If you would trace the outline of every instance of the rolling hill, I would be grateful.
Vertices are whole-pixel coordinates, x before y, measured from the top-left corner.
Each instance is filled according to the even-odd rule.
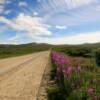
[[[98,48],[100,48],[100,43],[90,44],[75,45],[52,45],[44,43],[30,43],[28,44],[14,45],[2,45],[1,43],[0,48],[0,58],[3,58],[16,56],[23,55],[36,52],[48,50],[51,48],[54,50],[62,52],[66,52],[65,53],[68,51],[73,50],[71,49],[76,49],[77,51],[77,47],[79,49],[84,49],[82,48],[88,49],[93,51],[97,49]]]
[[[50,49],[51,45],[47,44],[39,43],[41,44],[34,43],[30,43],[28,44],[14,45],[2,45],[1,43],[0,48],[0,58],[3,58],[16,56],[23,55],[36,52],[43,51]]]

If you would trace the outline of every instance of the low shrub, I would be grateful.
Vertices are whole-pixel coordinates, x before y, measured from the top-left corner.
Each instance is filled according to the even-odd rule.
[[[100,90],[97,88],[99,88],[97,83],[98,83],[96,78],[97,76],[95,72],[94,74],[94,68],[95,70],[94,63],[89,69],[89,63],[93,62],[95,60],[93,59],[92,59],[86,63],[88,63],[88,65],[85,69],[84,67],[86,66],[82,65],[81,67],[81,65],[83,61],[83,60],[80,59],[72,60],[72,57],[67,56],[63,55],[65,54],[54,52],[53,51],[51,56],[52,62],[53,64],[51,73],[52,79],[56,79],[55,80],[57,87],[50,87],[48,90],[48,100],[99,100],[99,95],[97,94],[100,94],[98,90]],[[78,58],[80,58],[79,56]]]
[[[64,92],[58,87],[49,87],[47,90],[48,96],[48,100],[65,100]]]
[[[96,50],[95,53],[95,57],[97,65],[100,66],[100,48]]]
[[[69,54],[71,56],[78,56],[89,57],[93,56],[92,55],[91,51],[92,53],[91,49],[87,48],[71,48],[73,49],[69,49],[67,52],[67,54]]]
[[[71,93],[71,95],[67,98],[65,99],[68,100],[87,100],[88,96],[85,91],[80,91],[82,90],[78,91],[73,91],[73,93]]]
[[[55,79],[57,67],[53,62],[52,65],[51,72],[50,76],[51,80]]]

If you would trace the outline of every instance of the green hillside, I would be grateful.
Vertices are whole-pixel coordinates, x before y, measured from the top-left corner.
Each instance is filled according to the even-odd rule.
[[[98,48],[100,48],[100,43],[93,44],[89,44],[75,45],[53,45],[42,43],[38,44],[40,43],[30,43],[28,44],[14,45],[2,45],[1,43],[0,48],[0,58],[3,58],[16,56],[23,55],[36,52],[48,50],[51,48],[54,50],[66,53],[67,54],[72,54],[72,56],[77,55],[84,54],[92,56],[90,55],[93,54],[94,51]]]
[[[4,58],[9,57],[18,56],[27,54],[41,51],[49,50],[51,46],[47,44],[41,44],[43,43],[39,44],[35,43],[31,43],[29,44],[15,45],[0,45],[0,58]]]

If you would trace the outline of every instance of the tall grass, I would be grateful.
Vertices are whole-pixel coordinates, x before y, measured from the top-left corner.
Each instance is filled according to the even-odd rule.
[[[50,100],[81,100],[100,100],[100,87],[99,83],[100,81],[100,77],[98,80],[98,76],[99,72],[97,70],[99,69],[96,67],[95,60],[91,58],[92,59],[88,59],[80,58],[81,57],[74,58],[64,55],[60,53],[54,52],[53,51],[51,57],[53,65],[52,68],[53,68],[51,73],[52,79],[56,80],[57,86],[54,90],[54,88],[53,86],[54,91],[47,93],[50,93]],[[60,99],[61,97],[63,99]],[[58,91],[55,90],[57,89]],[[57,99],[58,97],[59,99]]]

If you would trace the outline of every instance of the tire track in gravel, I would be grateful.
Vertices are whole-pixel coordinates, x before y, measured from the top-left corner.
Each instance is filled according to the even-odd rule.
[[[25,68],[23,66],[29,63],[39,57],[37,55],[34,59],[34,57],[18,65],[13,67],[14,68],[9,69],[6,71],[2,73],[0,73],[0,78],[1,76],[0,82],[3,81],[12,75],[16,72],[22,69],[23,68]]]

